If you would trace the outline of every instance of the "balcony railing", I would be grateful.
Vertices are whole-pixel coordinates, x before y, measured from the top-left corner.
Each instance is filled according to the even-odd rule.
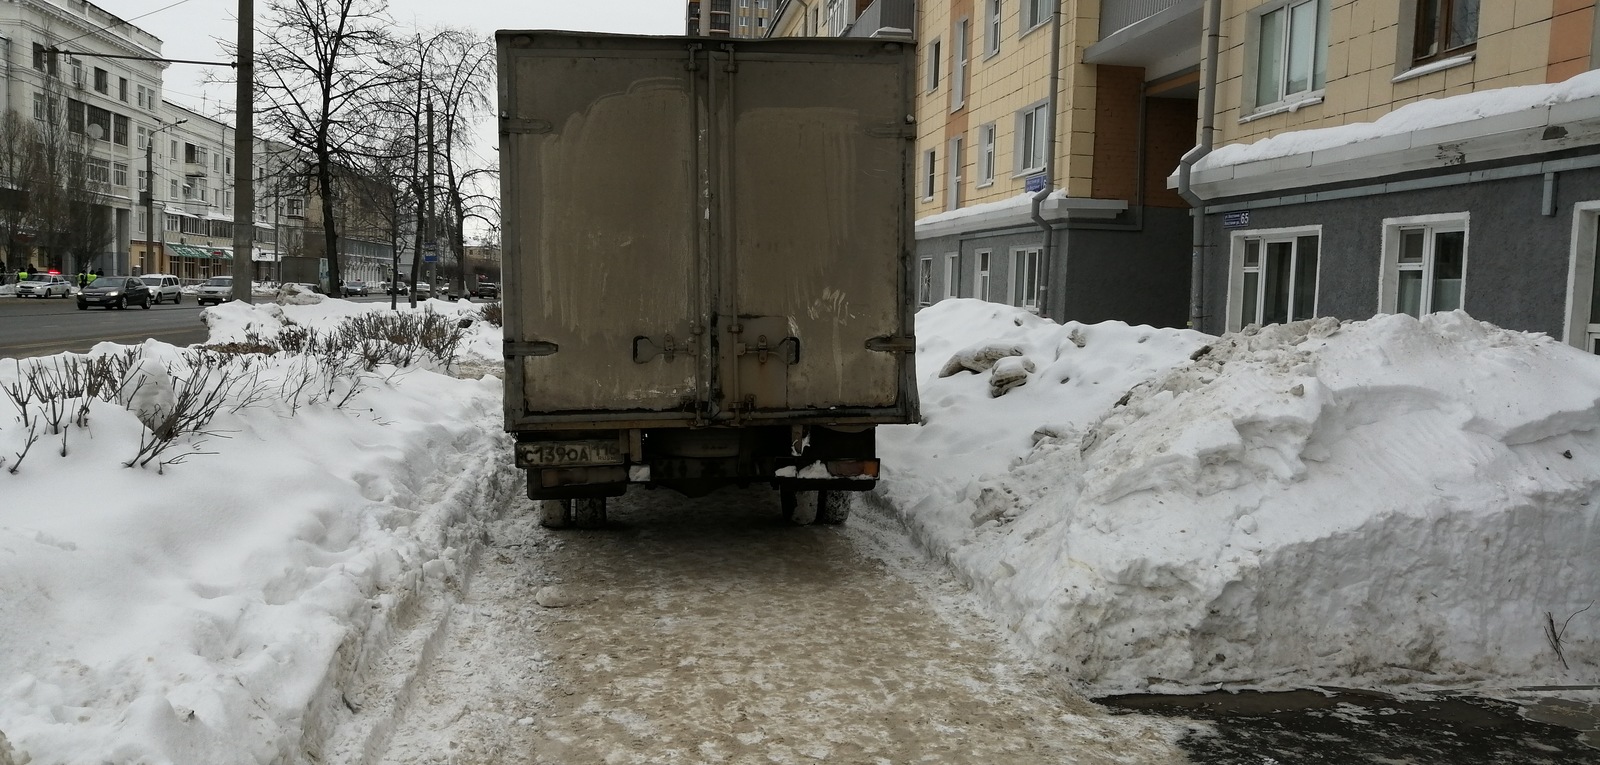
[[[846,35],[850,37],[880,37],[885,36],[910,37],[915,27],[915,13],[914,0],[875,0],[853,23]]]
[[[1105,39],[1116,32],[1144,19],[1183,3],[1186,0],[1102,0],[1099,33],[1100,39]]]

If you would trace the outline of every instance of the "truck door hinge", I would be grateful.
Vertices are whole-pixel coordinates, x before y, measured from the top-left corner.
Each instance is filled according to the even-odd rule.
[[[759,365],[767,363],[769,355],[776,355],[778,359],[788,366],[798,363],[799,353],[799,339],[794,337],[787,337],[774,345],[770,344],[766,336],[761,334],[753,347],[742,343],[736,343],[734,347],[735,356],[743,356],[749,354],[756,354]]]
[[[503,345],[503,354],[506,358],[553,355],[558,352],[559,346],[554,343],[543,341],[529,341],[525,342],[505,341]]]
[[[879,336],[867,340],[865,344],[867,350],[890,353],[914,353],[916,349],[916,341],[914,336]]]
[[[637,336],[633,343],[633,361],[640,364],[648,362],[658,356],[669,362],[673,361],[678,352],[676,342],[671,334],[666,334],[659,345],[649,337],[643,336]]]

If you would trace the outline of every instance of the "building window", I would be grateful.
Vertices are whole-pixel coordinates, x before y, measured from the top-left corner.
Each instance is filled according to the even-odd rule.
[[[963,178],[964,148],[964,139],[959,136],[951,139],[949,146],[949,162],[947,200],[947,209],[952,210],[959,208],[962,202],[961,193],[961,186]]]
[[[96,183],[109,184],[111,180],[111,164],[109,160],[91,157],[87,159],[87,177],[89,181]]]
[[[1403,313],[1418,317],[1428,313],[1460,309],[1463,305],[1468,215],[1425,216],[1385,220],[1383,273],[1381,281],[1380,312]]]
[[[147,89],[142,85],[137,85],[135,89],[136,91],[136,105],[140,108],[146,108],[147,102]]]
[[[918,280],[918,303],[922,306],[930,305],[932,301],[932,275],[933,259],[929,257],[920,258]]]
[[[1056,0],[1021,0],[1021,11],[1020,15],[1021,31],[1024,33],[1049,21],[1054,10]]]
[[[1010,304],[1036,311],[1039,306],[1039,271],[1041,250],[1037,248],[1013,250],[1013,258],[1011,278]]]
[[[1048,102],[1034,105],[1018,113],[1017,121],[1016,140],[1017,172],[1022,173],[1040,170],[1045,168],[1049,122]]]
[[[128,117],[118,114],[112,115],[113,121],[112,139],[115,144],[122,146],[128,146],[128,135],[129,121]]]
[[[83,67],[82,62],[76,59],[72,59],[70,63],[71,73],[71,80],[74,85],[80,87],[84,85]]]
[[[1297,0],[1269,5],[1267,10],[1255,16],[1254,107],[1259,108],[1308,95],[1323,88],[1325,80],[1328,17],[1326,0]]]
[[[146,171],[141,169],[137,173],[138,187],[139,191],[144,192],[148,191],[149,187],[148,182],[148,175]]]
[[[47,103],[43,93],[35,93],[33,96],[33,115],[35,120],[42,121],[47,120]]]
[[[1231,258],[1229,331],[1236,331],[1248,325],[1281,324],[1315,317],[1320,240],[1319,231],[1294,231],[1252,232],[1234,237]]]
[[[981,188],[992,184],[995,178],[997,133],[997,129],[994,123],[984,124],[979,128],[980,148],[977,186]]]
[[[980,250],[975,253],[976,259],[974,286],[974,297],[984,300],[990,300],[990,276],[992,252],[988,250]]]
[[[1474,46],[1478,35],[1479,0],[1416,0],[1415,43],[1413,53],[1414,64],[1420,64],[1466,52]]]
[[[936,190],[937,155],[936,150],[929,149],[924,154],[924,168],[923,197],[924,201],[932,201]]]
[[[104,94],[109,94],[109,71],[96,67],[94,70],[94,89],[98,92]]]
[[[128,185],[129,171],[129,166],[125,163],[114,163],[112,177],[113,184],[119,187],[125,187]]]
[[[927,91],[932,92],[938,88],[940,82],[942,65],[942,42],[936,39],[929,44],[927,51],[928,68],[927,75]]]
[[[967,89],[969,48],[970,24],[969,19],[962,19],[955,25],[952,52],[951,112],[963,108]]]
[[[43,45],[39,43],[33,43],[33,68],[54,77],[57,73],[57,56],[55,52],[49,50]]]
[[[998,54],[1000,49],[1002,22],[1002,0],[986,0],[987,18],[985,29],[985,54],[991,56]]]
[[[848,4],[843,0],[829,0],[828,13],[829,33],[833,36],[843,36],[850,21],[848,5],[853,5],[853,1]]]
[[[121,101],[125,103],[129,101],[129,81],[125,78],[119,78],[118,96]]]
[[[175,200],[180,198],[180,193],[178,181],[175,179],[169,180],[169,199]]]
[[[944,297],[949,298],[959,297],[959,253],[947,253],[945,257],[944,279],[945,283]]]

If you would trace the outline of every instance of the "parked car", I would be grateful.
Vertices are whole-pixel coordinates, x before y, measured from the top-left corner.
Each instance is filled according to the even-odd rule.
[[[497,284],[493,282],[481,281],[477,285],[471,294],[475,297],[487,299],[497,299],[499,295],[499,289]]]
[[[343,283],[343,297],[364,296],[369,296],[369,290],[364,280],[350,280]]]
[[[233,280],[231,276],[211,277],[196,290],[196,302],[202,306],[227,302],[233,300]]]
[[[92,305],[98,305],[110,309],[124,309],[131,305],[138,305],[144,309],[149,309],[154,301],[152,290],[140,277],[126,276],[101,276],[78,292],[77,304],[78,310],[85,310]]]
[[[420,281],[414,285],[418,298],[425,299],[432,296],[432,286],[426,282]]]
[[[383,288],[386,294],[397,295],[405,295],[409,294],[409,290],[408,286],[405,282],[401,282],[392,284],[384,281]]]
[[[175,304],[181,303],[182,293],[179,279],[175,276],[164,274],[143,274],[140,278],[151,290],[153,302],[157,304],[170,301]]]
[[[46,298],[56,295],[65,298],[71,294],[71,284],[64,276],[56,274],[33,274],[17,285],[16,293],[17,297],[33,297]]]

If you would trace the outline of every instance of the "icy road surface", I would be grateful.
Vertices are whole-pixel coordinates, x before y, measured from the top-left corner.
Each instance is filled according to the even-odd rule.
[[[1186,729],[1182,723],[1140,716],[1112,716],[1028,666],[973,609],[961,587],[912,549],[900,529],[857,501],[850,523],[842,527],[791,527],[780,522],[776,493],[765,489],[719,493],[693,501],[668,492],[638,492],[611,501],[609,530],[553,532],[537,527],[531,506],[497,523],[466,595],[455,607],[413,686],[403,690],[392,733],[371,735],[368,746],[385,750],[357,760],[396,765],[514,765],[520,763],[1177,763],[1185,760],[1170,743]]]

